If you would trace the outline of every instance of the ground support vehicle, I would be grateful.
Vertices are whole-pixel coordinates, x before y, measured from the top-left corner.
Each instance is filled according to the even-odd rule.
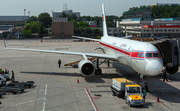
[[[7,85],[6,85],[0,88],[0,91],[5,92],[13,92],[11,93],[15,94],[20,91],[21,92],[23,92],[26,88],[27,90],[27,88],[19,86],[11,85],[13,84],[9,84]]]
[[[0,99],[3,95],[7,95],[6,94],[5,92],[0,92]]]
[[[23,82],[15,81],[11,81],[13,82],[9,83],[9,85],[19,86],[20,87],[24,87],[31,88],[34,84],[36,82],[32,81]]]
[[[0,76],[0,86],[4,86],[6,83],[6,79],[4,77]]]
[[[7,81],[11,80],[9,73],[9,70],[5,69],[5,71],[1,72],[0,76],[6,78]]]
[[[114,95],[115,95],[119,97],[121,96],[122,98],[123,96],[126,102],[130,107],[133,106],[142,106],[144,105],[144,101],[142,95],[142,89],[140,85],[136,84],[135,84],[131,81],[127,79],[123,78],[113,78],[112,80],[112,84],[111,89]]]

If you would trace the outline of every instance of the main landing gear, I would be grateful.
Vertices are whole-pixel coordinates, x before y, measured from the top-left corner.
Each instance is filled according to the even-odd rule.
[[[97,58],[96,61],[95,66],[96,64],[95,73],[93,74],[98,75],[102,74],[102,71],[99,67],[99,58]]]
[[[147,91],[145,92],[149,92],[148,85],[148,83],[146,81],[147,76],[143,75],[142,75],[138,73],[138,82],[136,83],[139,83],[139,79],[140,77],[143,81],[141,84],[142,89],[145,90]]]

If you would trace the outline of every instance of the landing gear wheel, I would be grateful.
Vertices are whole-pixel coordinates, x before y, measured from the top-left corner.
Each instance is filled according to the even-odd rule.
[[[142,83],[142,85],[141,85],[143,90],[146,90],[146,92],[149,92],[148,88],[148,84],[145,82],[146,83]]]
[[[99,75],[102,74],[102,70],[99,68],[97,69],[95,69],[95,75]]]

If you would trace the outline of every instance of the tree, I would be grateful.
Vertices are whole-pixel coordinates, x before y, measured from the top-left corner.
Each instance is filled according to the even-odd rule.
[[[28,34],[32,35],[31,34],[37,33],[40,34],[41,29],[40,31],[41,28],[41,23],[39,21],[36,21],[26,24],[24,28],[23,29],[23,33],[24,35]]]
[[[93,28],[92,31],[93,34],[101,34],[101,31],[99,29],[95,28]]]
[[[46,28],[50,26],[51,26],[52,19],[49,14],[45,12],[46,13],[41,13],[38,17],[38,21],[42,23],[43,27],[47,27]]]
[[[113,27],[113,23],[110,21],[105,22],[107,23],[107,27]]]
[[[16,26],[24,26],[24,22],[18,22],[20,23],[16,23]]]
[[[38,17],[34,16],[31,16],[27,22],[28,23],[35,21],[38,21]]]
[[[84,30],[84,34],[91,34],[92,32],[91,28],[89,27],[85,27]]]

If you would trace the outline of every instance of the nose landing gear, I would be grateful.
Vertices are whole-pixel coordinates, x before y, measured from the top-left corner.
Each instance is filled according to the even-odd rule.
[[[146,92],[149,92],[148,85],[148,83],[146,81],[147,76],[143,75],[142,75],[138,73],[138,82],[136,83],[139,83],[139,78],[140,78],[144,81],[140,84],[142,88],[142,90],[146,90]]]

